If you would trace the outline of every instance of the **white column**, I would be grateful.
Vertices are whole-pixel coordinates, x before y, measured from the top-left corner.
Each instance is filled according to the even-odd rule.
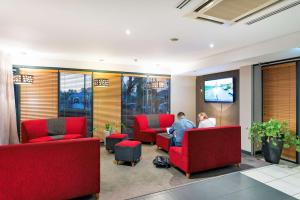
[[[251,152],[251,142],[249,139],[249,132],[248,127],[252,126],[251,125],[252,119],[252,66],[246,66],[240,68],[240,119],[240,123],[242,131],[241,140],[242,150],[246,151]]]

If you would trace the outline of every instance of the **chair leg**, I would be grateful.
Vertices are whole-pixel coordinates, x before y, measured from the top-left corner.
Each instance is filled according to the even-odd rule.
[[[132,167],[136,166],[135,165],[135,162],[131,162]]]
[[[239,168],[240,168],[240,163],[235,164],[236,167]]]
[[[100,193],[96,193],[95,195],[97,200],[99,199],[100,195]]]
[[[189,178],[191,177],[191,174],[190,173],[186,173],[186,177]]]

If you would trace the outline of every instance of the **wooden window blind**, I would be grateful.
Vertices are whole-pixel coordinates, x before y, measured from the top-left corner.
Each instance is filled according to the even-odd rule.
[[[109,87],[93,87],[93,127],[97,129],[94,133],[94,137],[105,139],[103,133],[105,124],[109,122],[110,123],[117,124],[117,131],[120,131],[121,127],[120,128],[121,120],[121,74],[103,73],[98,73],[94,72],[93,75],[93,79],[102,78],[109,79]]]
[[[296,133],[296,62],[291,62],[293,63],[288,63],[276,65],[268,66],[263,68],[263,120],[266,121],[270,119],[276,119],[282,121],[288,121],[290,132]],[[283,149],[282,158],[294,161],[296,160],[296,153],[295,148],[291,148],[287,149]]]
[[[34,76],[33,80],[33,84],[27,85],[20,85],[20,118],[21,122],[24,120],[32,119],[53,118],[57,117],[58,111],[57,113],[58,107],[57,108],[58,96],[58,70],[33,69],[25,68],[21,68],[19,73],[25,74],[29,74]]]

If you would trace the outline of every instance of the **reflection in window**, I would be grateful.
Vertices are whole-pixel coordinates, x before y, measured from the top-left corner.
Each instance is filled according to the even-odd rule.
[[[170,79],[166,78],[151,78],[143,77],[127,76],[123,76],[122,79],[122,123],[126,126],[126,130],[131,138],[133,130],[133,120],[135,115],[140,114],[147,114],[170,113]]]
[[[59,106],[59,116],[68,117],[79,117],[83,116],[87,118],[88,122],[88,127],[90,133],[92,129],[92,113],[91,109],[92,101],[92,79],[91,74],[80,74],[64,73],[60,72],[60,83]]]

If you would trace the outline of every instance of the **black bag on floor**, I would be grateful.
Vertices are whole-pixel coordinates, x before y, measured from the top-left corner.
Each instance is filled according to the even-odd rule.
[[[156,167],[157,168],[170,168],[169,159],[167,156],[156,156],[154,160],[153,159],[153,163]]]

